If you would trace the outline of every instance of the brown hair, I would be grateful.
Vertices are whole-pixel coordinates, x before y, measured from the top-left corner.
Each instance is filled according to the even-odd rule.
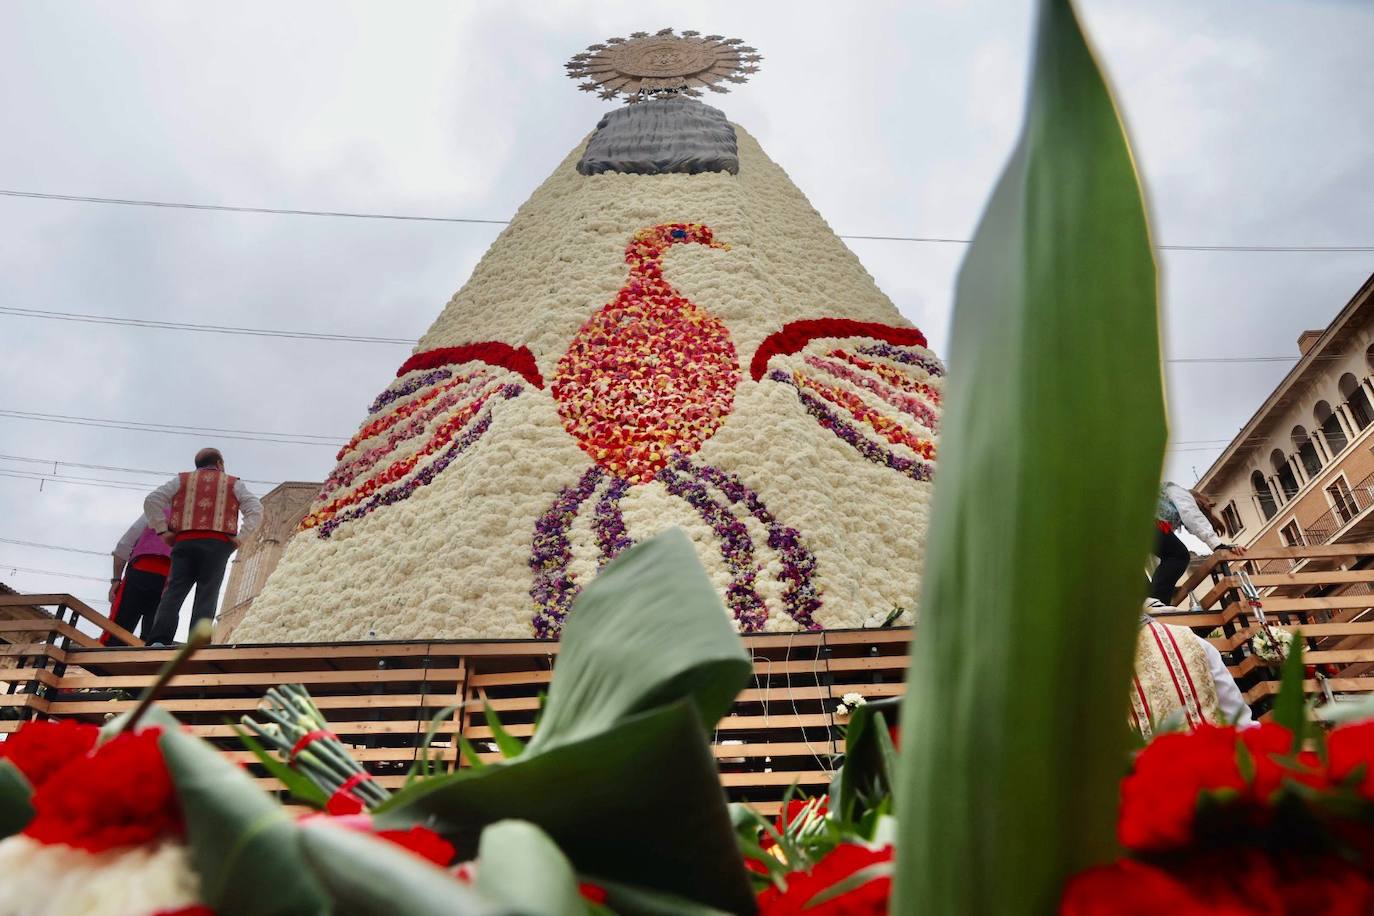
[[[1224,523],[1219,519],[1215,511],[1215,504],[1210,498],[1200,491],[1192,490],[1191,493],[1199,509],[1211,525],[1214,531],[1221,535],[1227,534]]]

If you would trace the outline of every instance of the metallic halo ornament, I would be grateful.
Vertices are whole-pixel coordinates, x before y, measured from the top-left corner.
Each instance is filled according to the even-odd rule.
[[[677,35],[671,27],[653,33],[635,32],[628,38],[610,38],[574,56],[565,66],[571,79],[577,80],[582,91],[597,92],[603,100],[623,96],[629,104],[650,98],[679,94],[700,98],[704,89],[720,93],[729,91],[728,83],[746,83],[749,74],[757,72],[762,56],[738,39],[714,35],[703,36],[689,29]]]

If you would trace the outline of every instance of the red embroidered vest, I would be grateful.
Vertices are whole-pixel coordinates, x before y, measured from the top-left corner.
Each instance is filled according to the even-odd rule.
[[[239,504],[234,492],[237,479],[217,469],[209,468],[180,474],[180,486],[173,500],[170,527],[175,532],[215,532],[231,536],[236,535],[238,530]]]

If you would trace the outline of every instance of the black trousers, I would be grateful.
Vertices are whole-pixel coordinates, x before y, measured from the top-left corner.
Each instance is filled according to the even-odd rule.
[[[116,624],[147,641],[155,612],[158,606],[167,578],[164,574],[129,568],[125,573],[114,618]]]
[[[192,625],[203,619],[213,619],[227,563],[235,548],[231,543],[215,539],[197,539],[177,541],[172,550],[170,574],[158,605],[147,641],[172,645],[178,627],[182,603],[194,586],[195,592],[192,607]]]
[[[1160,561],[1151,578],[1149,596],[1169,605],[1179,579],[1186,570],[1190,560],[1190,551],[1175,534],[1160,531],[1155,545],[1154,554]]]

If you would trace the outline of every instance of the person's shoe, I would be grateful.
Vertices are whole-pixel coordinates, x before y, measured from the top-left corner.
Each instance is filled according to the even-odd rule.
[[[166,644],[159,642],[154,642],[149,644],[149,647],[154,648],[167,648]]]

